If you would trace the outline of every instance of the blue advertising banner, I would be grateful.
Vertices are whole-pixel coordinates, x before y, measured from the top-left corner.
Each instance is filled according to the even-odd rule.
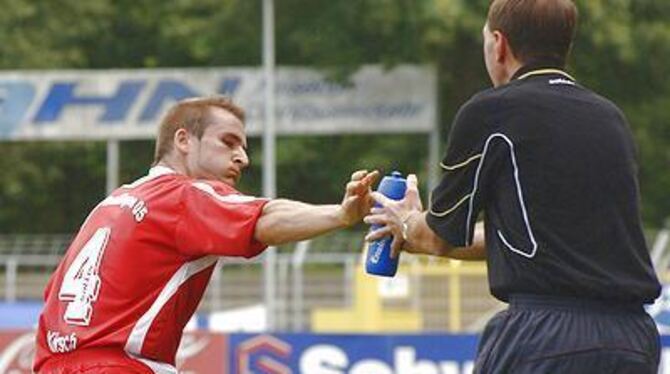
[[[417,335],[341,335],[289,334],[256,335],[249,334],[231,334],[229,338],[229,373],[234,374],[263,373],[270,374],[304,373],[315,374],[389,374],[401,373],[424,374],[459,374],[471,373],[478,339],[476,335],[435,335],[431,334]]]
[[[194,331],[186,332],[176,358],[180,372],[206,374],[224,373],[229,374],[471,374],[479,335],[459,334],[313,334],[308,333],[248,334],[222,334],[207,331],[207,322],[205,316],[199,316],[198,323],[193,323]],[[29,373],[34,341],[33,330],[41,305],[37,302],[19,302],[15,303],[0,303],[0,373]],[[670,334],[661,336],[662,352],[659,374],[670,374]],[[668,323],[661,317],[663,309],[649,311],[656,318],[661,331],[667,333]]]
[[[0,302],[0,330],[29,328],[33,328],[36,326],[43,304],[42,302],[34,301],[22,301],[20,302]]]
[[[257,135],[262,133],[264,117],[263,95],[265,84],[262,68],[242,68],[143,69],[131,70],[64,70],[42,71],[0,71],[0,140],[20,140],[153,139],[162,116],[176,101],[191,97],[216,94],[230,96],[246,110],[246,134]],[[276,130],[278,134],[404,133],[426,133],[432,131],[437,121],[437,78],[435,69],[429,66],[400,65],[388,70],[381,66],[371,65],[362,67],[351,76],[351,84],[340,84],[327,78],[325,73],[310,68],[279,67],[276,72]]]
[[[184,334],[176,360],[179,373],[216,374],[472,374],[478,336],[436,334],[414,335],[355,335],[281,334],[233,334],[229,335],[204,331],[192,331]],[[0,334],[0,373],[30,374],[35,339],[33,330],[2,330]],[[670,336],[662,336],[663,347],[659,374],[670,374]]]

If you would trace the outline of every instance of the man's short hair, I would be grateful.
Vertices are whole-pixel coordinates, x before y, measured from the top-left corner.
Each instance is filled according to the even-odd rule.
[[[565,66],[575,35],[578,13],[576,6],[571,0],[491,0],[487,20],[490,31],[498,31],[506,36],[515,57],[521,62],[526,64],[535,61],[554,64],[560,66]]]
[[[216,95],[216,96],[191,98],[182,100],[175,104],[162,119],[157,136],[155,149],[154,164],[157,164],[167,154],[172,150],[174,135],[178,129],[183,128],[189,133],[195,135],[199,140],[203,135],[208,124],[206,120],[209,108],[222,108],[237,117],[240,121],[244,122],[245,118],[244,110],[232,102],[231,98]]]

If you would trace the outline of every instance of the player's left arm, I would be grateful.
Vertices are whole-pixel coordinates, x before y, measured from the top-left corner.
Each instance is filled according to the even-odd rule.
[[[351,181],[346,185],[345,194],[341,204],[325,205],[315,205],[287,199],[277,199],[269,201],[264,207],[261,215],[256,224],[254,235],[256,240],[267,245],[276,245],[296,241],[304,240],[338,229],[350,226],[360,221],[369,211],[373,202],[370,196],[370,187],[380,175],[377,171],[368,173],[365,169],[352,174]]]
[[[484,260],[486,256],[486,250],[484,236],[484,229],[483,222],[480,222],[475,225],[474,237],[471,245],[466,247],[459,247],[453,246],[435,234],[435,233],[428,225],[426,221],[426,212],[416,214],[412,214],[406,222],[407,226],[405,235],[407,238],[407,242],[403,243],[402,250],[412,253],[416,253],[427,254],[461,260]]]

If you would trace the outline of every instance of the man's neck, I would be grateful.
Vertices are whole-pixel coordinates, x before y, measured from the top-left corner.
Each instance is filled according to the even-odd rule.
[[[161,166],[169,168],[175,171],[176,173],[185,175],[189,175],[188,170],[185,165],[181,162],[178,162],[169,157],[166,157],[162,159],[154,166]]]
[[[508,56],[508,57],[504,62],[498,69],[496,77],[491,76],[493,83],[495,87],[499,87],[507,84],[513,79],[515,72],[521,68],[522,64],[512,56]]]
[[[527,73],[532,71],[546,69],[553,69],[564,70],[565,67],[555,62],[549,61],[537,60],[533,60],[526,63],[520,65],[514,70],[510,80],[514,80]]]
[[[522,68],[523,65],[515,59],[514,59],[508,63],[505,69],[506,75],[505,84],[511,82],[509,81],[513,80],[517,71]]]

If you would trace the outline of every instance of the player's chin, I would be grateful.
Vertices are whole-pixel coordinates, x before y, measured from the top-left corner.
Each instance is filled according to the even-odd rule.
[[[236,175],[225,175],[221,180],[225,183],[232,187],[235,187],[238,182],[240,178],[240,176]]]

